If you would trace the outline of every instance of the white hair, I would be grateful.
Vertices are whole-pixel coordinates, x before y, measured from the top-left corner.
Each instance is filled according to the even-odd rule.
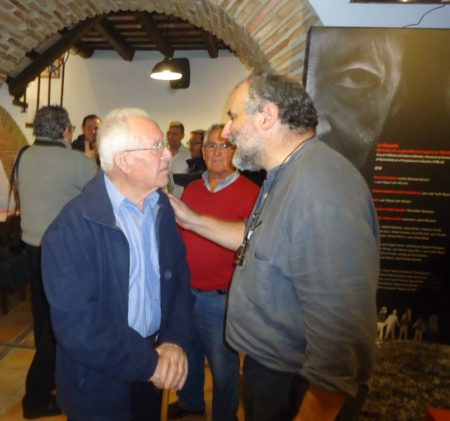
[[[128,149],[138,148],[142,139],[134,133],[129,124],[129,118],[135,116],[142,116],[150,118],[147,112],[138,108],[121,108],[112,110],[106,117],[100,127],[98,135],[98,145],[101,167],[107,173],[113,168],[114,160],[114,156],[119,152]]]

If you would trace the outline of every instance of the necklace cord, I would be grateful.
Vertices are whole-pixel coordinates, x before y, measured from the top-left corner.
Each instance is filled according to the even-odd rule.
[[[311,136],[301,142],[297,145],[288,153],[279,166],[272,182],[267,192],[260,195],[255,211],[251,218],[251,223],[247,228],[243,242],[237,251],[236,265],[241,266],[243,265],[245,258],[250,239],[252,236],[255,229],[261,225],[260,216],[266,203],[269,196],[277,180],[281,170],[290,157],[298,150],[303,146],[304,146],[307,141],[311,140],[314,136]],[[260,205],[261,197],[263,200]]]

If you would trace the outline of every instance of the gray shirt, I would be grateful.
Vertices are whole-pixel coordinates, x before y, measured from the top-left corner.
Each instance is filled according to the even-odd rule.
[[[59,139],[60,146],[54,145],[45,146],[33,145],[24,152],[19,162],[18,171],[18,181],[21,212],[21,218],[22,240],[26,243],[33,246],[40,246],[44,232],[61,210],[69,201],[80,193],[85,185],[98,172],[95,160],[88,159],[83,153],[71,149],[70,145]]]
[[[266,367],[285,372],[298,372],[310,382],[331,390],[355,396],[358,384],[366,382],[372,372],[374,343],[376,332],[376,308],[375,301],[379,267],[378,242],[378,224],[370,193],[365,182],[358,172],[346,159],[315,138],[308,142],[283,165],[278,174],[279,167],[269,172],[261,193],[260,204],[264,201],[264,194],[269,193],[250,243],[244,264],[236,268],[231,286],[225,338],[234,349],[247,353]]]
[[[172,187],[172,193],[179,199],[183,193],[184,187],[178,185],[173,182],[173,174],[182,173],[188,173],[188,166],[186,160],[190,158],[190,153],[188,148],[182,145],[181,145],[177,152],[171,159],[169,162],[170,179],[170,183]]]

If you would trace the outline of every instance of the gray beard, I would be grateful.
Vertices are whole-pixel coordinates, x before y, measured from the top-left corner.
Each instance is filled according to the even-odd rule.
[[[240,170],[243,170],[256,171],[261,169],[261,165],[258,164],[255,154],[251,155],[247,155],[240,153],[239,147],[235,153],[232,160],[233,165]]]
[[[262,167],[259,162],[259,157],[260,151],[255,147],[250,150],[244,151],[240,148],[238,144],[236,135],[230,135],[230,139],[229,139],[232,144],[237,145],[237,148],[233,156],[232,162],[234,166],[240,170],[256,171],[262,169]]]

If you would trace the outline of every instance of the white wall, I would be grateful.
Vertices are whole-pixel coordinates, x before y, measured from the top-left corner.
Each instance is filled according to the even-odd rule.
[[[320,18],[324,26],[381,27],[403,27],[407,25],[418,23],[424,13],[439,6],[438,4],[372,4],[350,3],[350,0],[308,0]],[[420,25],[410,27],[435,28],[450,28],[450,4],[431,12],[424,17]]]
[[[66,65],[66,70],[63,105],[68,111],[73,124],[77,127],[75,135],[79,134],[79,127],[84,116],[93,113],[103,117],[113,108],[129,106],[144,108],[159,124],[164,132],[170,120],[181,120],[185,125],[186,132],[185,141],[189,138],[189,131],[196,129],[206,129],[213,123],[226,121],[225,105],[230,92],[237,83],[250,73],[233,54],[221,51],[217,59],[210,59],[206,52],[191,52],[179,53],[175,57],[189,57],[191,72],[190,88],[175,90],[171,89],[168,82],[156,81],[148,77],[153,66],[164,58],[157,52],[137,52],[132,62],[125,62],[114,52],[95,52],[91,59],[83,59],[76,55],[70,55]],[[3,84],[0,91],[0,104],[12,115],[30,142],[33,138],[31,129],[25,127],[25,123],[32,121],[36,106],[36,81],[28,86],[27,99],[29,106],[28,114],[22,114],[20,108],[12,105],[12,99],[8,93],[7,85]],[[60,79],[52,79],[52,104],[60,102]],[[47,80],[41,78],[41,106],[47,104]]]

